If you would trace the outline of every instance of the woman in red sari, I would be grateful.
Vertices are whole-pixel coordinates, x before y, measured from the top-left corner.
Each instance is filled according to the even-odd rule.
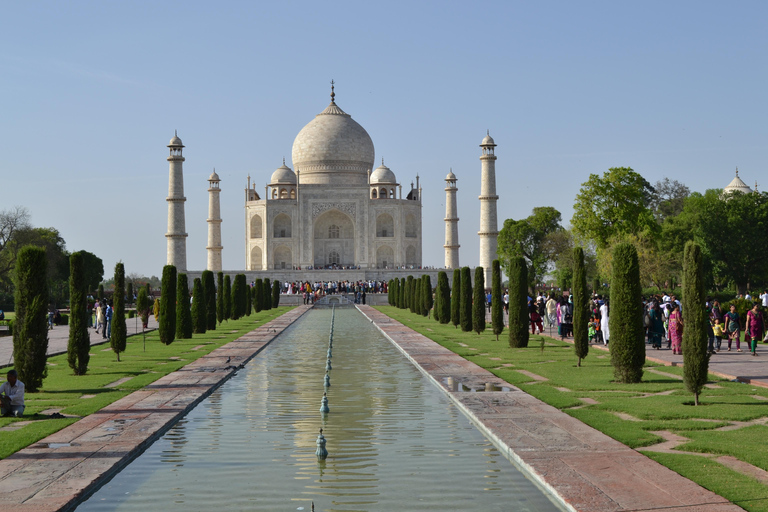
[[[679,307],[676,303],[672,303],[672,311],[669,318],[668,334],[670,339],[673,354],[682,354],[682,346],[683,324]]]

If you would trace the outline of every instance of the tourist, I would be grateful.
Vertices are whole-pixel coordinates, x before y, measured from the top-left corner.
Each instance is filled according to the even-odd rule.
[[[0,386],[0,416],[13,416],[18,417],[22,416],[25,408],[24,401],[24,384],[18,378],[16,370],[11,369],[7,374],[7,381]]]
[[[604,345],[608,345],[609,341],[609,307],[607,299],[602,303],[599,310],[600,316],[600,332],[602,333],[603,343]]]
[[[104,309],[102,304],[100,301],[96,306],[96,326],[95,331],[98,335],[100,327],[104,330],[105,322]]]
[[[669,340],[668,347],[672,347],[673,354],[682,354],[682,345],[683,323],[679,306],[675,302],[671,302],[671,312],[669,318],[669,323],[668,330]]]
[[[749,335],[751,352],[753,356],[757,356],[756,351],[757,342],[762,339],[763,335],[764,326],[762,314],[760,310],[760,302],[755,302],[751,310],[747,314],[745,332]]]
[[[719,319],[715,319],[712,328],[715,339],[715,352],[719,352],[721,348],[722,339],[726,333],[724,332],[723,327]]]
[[[492,312],[491,311],[492,294],[490,289],[486,295],[486,305],[488,313]]]
[[[509,314],[509,296],[508,289],[504,291],[503,302],[504,313],[507,315]]]
[[[105,302],[105,328],[102,330],[103,338],[108,340],[111,336],[111,321],[113,314],[113,310],[110,304]]]
[[[664,315],[660,307],[658,302],[654,300],[652,303],[649,314],[650,324],[648,327],[648,337],[653,348],[657,350],[661,350],[661,340],[664,333]]]
[[[725,314],[725,329],[728,334],[728,351],[731,351],[732,346],[732,342],[735,338],[737,352],[741,352],[740,345],[740,330],[739,317],[735,305],[731,305],[729,312]]]
[[[539,330],[539,334],[543,334],[543,328],[541,315],[539,314],[535,305],[531,305],[529,309],[530,320],[531,328],[531,332],[534,336],[536,333],[536,326]]]
[[[547,301],[545,306],[546,310],[546,315],[549,328],[557,324],[557,302],[554,297],[554,294],[550,293],[549,298]]]
[[[55,313],[53,308],[52,306],[49,310],[48,315],[48,329],[53,331]]]

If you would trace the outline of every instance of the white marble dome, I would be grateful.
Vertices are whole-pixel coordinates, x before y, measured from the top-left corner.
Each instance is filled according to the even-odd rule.
[[[370,180],[371,184],[397,184],[396,176],[392,170],[384,165],[382,161],[382,165],[377,168],[372,172]]]
[[[176,135],[174,135],[174,136],[170,141],[168,147],[184,147],[180,138]]]
[[[295,185],[297,182],[295,173],[288,167],[283,163],[281,167],[277,168],[272,175],[270,184],[286,184]]]
[[[374,165],[374,145],[369,135],[364,128],[343,111],[332,101],[330,105],[303,128],[295,138],[292,149],[292,159],[295,170],[301,172],[302,184],[367,185],[367,173]]]
[[[495,143],[493,138],[488,134],[484,137],[484,138],[481,143],[481,146],[491,145],[495,146]]]
[[[732,181],[724,188],[723,193],[727,194],[735,192],[747,193],[751,193],[752,189],[742,180],[740,178],[738,174],[738,168],[736,174]]]

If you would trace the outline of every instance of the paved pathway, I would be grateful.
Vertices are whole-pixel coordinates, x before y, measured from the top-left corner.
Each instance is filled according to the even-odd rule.
[[[593,512],[655,510],[682,512],[735,512],[743,509],[568,415],[532,397],[480,367],[368,306],[358,306],[428,377],[448,391],[450,396],[495,443],[508,457],[527,469],[536,480],[559,496],[572,510]],[[482,392],[495,387],[503,391]],[[475,392],[457,391],[471,387]]]
[[[121,399],[50,436],[0,461],[0,510],[19,512],[51,512],[70,509],[82,498],[95,490],[151,444],[184,415],[234,374],[238,365],[245,363],[257,354],[287,327],[308,310],[308,306],[299,306],[177,371],[160,378],[152,384]]]
[[[55,326],[53,330],[48,331],[49,342],[47,355],[51,356],[68,352],[67,349],[69,334],[69,325]],[[0,338],[0,368],[12,365],[13,361],[13,349],[12,336],[4,336]],[[142,333],[142,325],[139,319],[135,318],[133,319],[126,319],[127,334],[130,336]],[[101,334],[97,334],[93,328],[88,329],[90,335],[91,345],[95,345],[107,342]],[[158,326],[154,316],[150,316],[148,324],[148,330],[155,330]]]

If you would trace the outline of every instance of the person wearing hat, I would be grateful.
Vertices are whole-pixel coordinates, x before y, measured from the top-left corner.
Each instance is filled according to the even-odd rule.
[[[7,381],[0,386],[0,416],[13,416],[20,417],[23,413],[25,408],[24,401],[24,384],[18,378],[16,370],[11,369],[7,374]]]

